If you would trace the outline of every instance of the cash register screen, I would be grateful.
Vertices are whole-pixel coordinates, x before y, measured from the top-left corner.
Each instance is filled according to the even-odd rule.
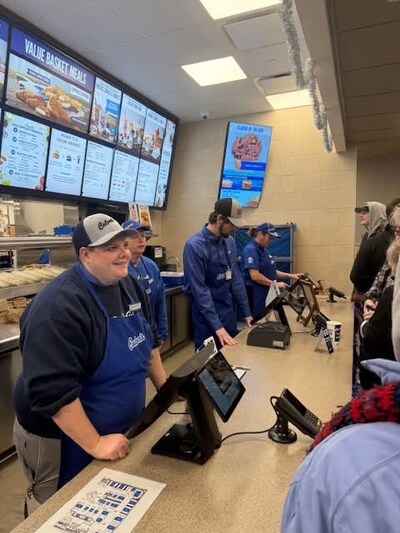
[[[219,415],[224,422],[227,422],[244,393],[245,388],[234,372],[222,353],[218,352],[215,356],[210,359],[202,369],[198,372],[196,377],[206,391]]]

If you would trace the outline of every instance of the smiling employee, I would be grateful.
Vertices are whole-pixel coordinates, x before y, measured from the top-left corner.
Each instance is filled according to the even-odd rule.
[[[282,237],[277,233],[275,227],[271,224],[266,222],[256,227],[249,230],[248,234],[252,240],[247,244],[243,250],[241,267],[245,283],[252,315],[255,316],[264,309],[267,295],[270,287],[277,278],[281,278],[298,279],[301,274],[293,274],[282,272],[276,269],[276,265],[267,248],[274,238]],[[280,289],[285,289],[288,285],[283,282],[276,283]]]
[[[168,336],[168,326],[166,304],[165,288],[157,264],[149,258],[143,255],[146,248],[146,235],[151,235],[151,227],[141,225],[138,221],[128,220],[122,224],[124,229],[132,229],[136,231],[129,239],[129,249],[131,253],[131,260],[128,267],[129,273],[139,281],[149,297],[153,313],[162,341],[165,342]]]
[[[128,441],[123,434],[139,417],[145,403],[145,380],[148,374],[154,385],[159,388],[166,379],[158,348],[160,341],[146,295],[138,282],[128,274],[129,253],[128,238],[134,230],[125,230],[112,218],[103,214],[95,214],[78,223],[72,238],[79,261],[46,286],[27,308],[22,317],[20,347],[23,358],[23,370],[14,388],[13,401],[17,417],[14,429],[16,448],[28,481],[27,495],[42,503],[95,458],[113,460],[126,456],[129,450]]]

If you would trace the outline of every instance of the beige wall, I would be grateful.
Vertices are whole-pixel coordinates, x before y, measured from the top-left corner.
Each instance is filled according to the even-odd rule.
[[[348,276],[353,260],[355,221],[354,210],[356,195],[356,151],[352,148],[345,154],[325,154],[320,133],[314,128],[311,107],[294,109],[236,117],[235,120],[271,125],[273,129],[269,163],[260,207],[256,209],[246,209],[244,215],[250,224],[257,224],[267,220],[277,224],[292,222],[297,224],[298,230],[295,235],[295,271],[307,271],[340,289],[350,292]],[[167,211],[163,215],[163,243],[167,249],[167,254],[181,257],[185,241],[191,234],[200,229],[211,211],[217,197],[226,128],[229,119],[205,121],[182,125],[179,137]]]
[[[357,200],[357,205],[361,205],[367,201],[378,201],[385,204],[394,198],[400,197],[400,156],[396,155],[391,156],[377,157],[365,159],[359,159],[358,163],[356,196]],[[356,242],[359,242],[365,230],[358,224],[356,224]]]

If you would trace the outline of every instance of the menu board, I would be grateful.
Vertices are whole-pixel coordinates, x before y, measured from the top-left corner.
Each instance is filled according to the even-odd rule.
[[[81,191],[82,179],[85,155],[87,141],[81,137],[55,129],[52,129],[46,181],[46,191],[79,196]]]
[[[1,185],[40,190],[44,189],[44,180],[48,149],[50,128],[44,125],[9,112],[4,112],[3,135],[0,159],[2,163],[0,170],[0,181]]]
[[[119,124],[118,141],[117,145],[130,151],[139,158],[141,152],[141,148],[143,140],[145,120],[147,108],[142,104],[128,95],[124,94],[123,96],[120,119]]]
[[[140,160],[137,184],[135,196],[135,203],[141,203],[146,204],[152,206],[154,202],[159,166],[155,164],[142,159]]]
[[[141,156],[145,159],[151,162],[159,163],[160,161],[161,154],[166,124],[166,118],[152,110],[148,109],[145,123],[143,141],[141,152]]]
[[[173,122],[168,120],[167,122],[166,131],[163,147],[159,171],[158,181],[156,190],[156,194],[154,204],[155,207],[163,207],[165,203],[170,167],[172,159],[172,152],[175,133],[176,126]]]
[[[0,98],[3,94],[4,85],[5,77],[5,73],[7,56],[8,40],[9,27],[8,23],[1,19],[0,20]]]
[[[13,27],[11,39],[7,89],[7,104],[11,106],[74,129],[87,133],[94,82],[94,75],[88,70],[64,54],[21,31]]]
[[[268,126],[233,122],[229,122],[227,132],[224,158],[222,168],[219,198],[232,197],[239,201],[241,207],[259,207],[267,163],[272,131],[272,127]]]
[[[93,100],[93,104],[90,123],[90,135],[94,136],[108,142],[114,143],[117,138],[118,121],[120,115],[121,91],[100,78],[96,78],[95,90]]]
[[[90,141],[88,141],[82,191],[82,196],[100,199],[107,199],[110,182],[110,178],[113,155],[113,149],[109,147]]]
[[[139,163],[139,159],[136,157],[120,151],[115,151],[113,166],[110,189],[109,198],[111,200],[123,202],[133,202],[136,185]]]

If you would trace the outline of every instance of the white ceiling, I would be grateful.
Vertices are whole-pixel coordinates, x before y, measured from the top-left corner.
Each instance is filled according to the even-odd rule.
[[[176,115],[184,122],[200,120],[202,112],[209,112],[212,119],[271,110],[268,103],[255,86],[254,79],[258,77],[276,76],[290,71],[286,46],[278,15],[269,10],[227,20],[213,21],[198,0],[2,0],[2,4],[69,47]],[[228,56],[233,55],[249,79],[207,87],[199,87],[180,67],[185,64]],[[306,58],[307,51],[299,24],[302,54]]]

